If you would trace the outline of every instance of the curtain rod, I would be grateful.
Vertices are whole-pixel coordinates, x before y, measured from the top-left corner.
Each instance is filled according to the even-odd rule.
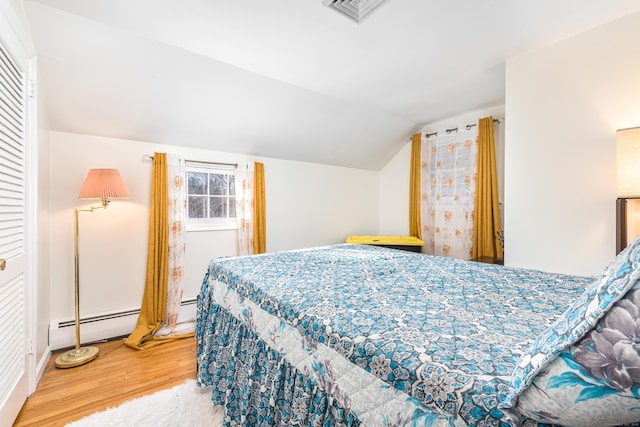
[[[446,135],[454,132],[458,132],[458,127],[447,129],[445,131]],[[425,137],[428,138],[439,135],[438,134],[437,130],[436,132],[430,133],[425,133]],[[465,126],[466,130],[469,130],[478,125],[475,123],[473,124],[469,124]],[[495,123],[501,123],[499,119],[493,119],[494,124]]]
[[[213,162],[208,161],[194,160],[185,160],[185,162],[189,162],[207,164],[215,165],[228,166],[232,166],[237,168],[238,164],[236,163]],[[147,158],[153,161],[154,157],[155,156],[151,155],[143,155],[143,159]]]

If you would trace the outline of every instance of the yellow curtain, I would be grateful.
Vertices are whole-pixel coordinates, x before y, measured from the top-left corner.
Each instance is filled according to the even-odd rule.
[[[254,162],[254,204],[253,209],[254,225],[253,238],[254,254],[258,254],[266,252],[266,204],[265,189],[264,164],[259,162]]]
[[[487,256],[497,258],[503,258],[503,248],[498,234],[501,230],[500,223],[500,215],[498,201],[498,192],[493,120],[492,116],[478,120],[478,149],[477,172],[475,206],[473,235],[472,258]]]
[[[421,153],[421,132],[413,135],[412,140],[410,170],[410,183],[409,206],[409,235],[417,238],[422,239],[422,233],[420,219],[420,175]]]
[[[148,243],[148,254],[145,287],[140,311],[135,329],[125,341],[126,346],[140,350],[150,348],[159,344],[184,337],[185,336],[165,337],[155,337],[154,335],[163,324],[166,310],[168,282],[169,243],[169,231],[167,162],[166,153],[154,153],[153,162]]]

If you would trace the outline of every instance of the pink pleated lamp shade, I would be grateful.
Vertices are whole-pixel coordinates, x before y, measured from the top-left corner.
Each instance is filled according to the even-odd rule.
[[[124,198],[130,197],[130,194],[117,169],[91,169],[88,174],[79,195],[79,199],[101,199]]]

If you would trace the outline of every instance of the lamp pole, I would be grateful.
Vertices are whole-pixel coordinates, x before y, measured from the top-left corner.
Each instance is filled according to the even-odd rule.
[[[106,208],[110,200],[102,198],[102,205],[92,207],[88,209],[74,209],[74,272],[75,284],[74,288],[75,302],[75,348],[64,353],[57,357],[55,361],[55,366],[59,368],[70,368],[82,365],[91,361],[98,357],[99,353],[99,348],[91,346],[81,347],[80,340],[80,311],[79,260],[79,212],[92,212],[98,209]]]

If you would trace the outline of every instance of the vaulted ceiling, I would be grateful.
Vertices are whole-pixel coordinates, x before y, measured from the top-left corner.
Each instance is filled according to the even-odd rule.
[[[38,62],[51,128],[58,131],[87,134],[366,169],[379,170],[406,144],[407,138],[425,124],[462,113],[504,103],[505,60],[639,10],[638,0],[540,0],[532,1],[388,0],[358,25],[317,0],[24,0],[26,13],[38,55]]]

